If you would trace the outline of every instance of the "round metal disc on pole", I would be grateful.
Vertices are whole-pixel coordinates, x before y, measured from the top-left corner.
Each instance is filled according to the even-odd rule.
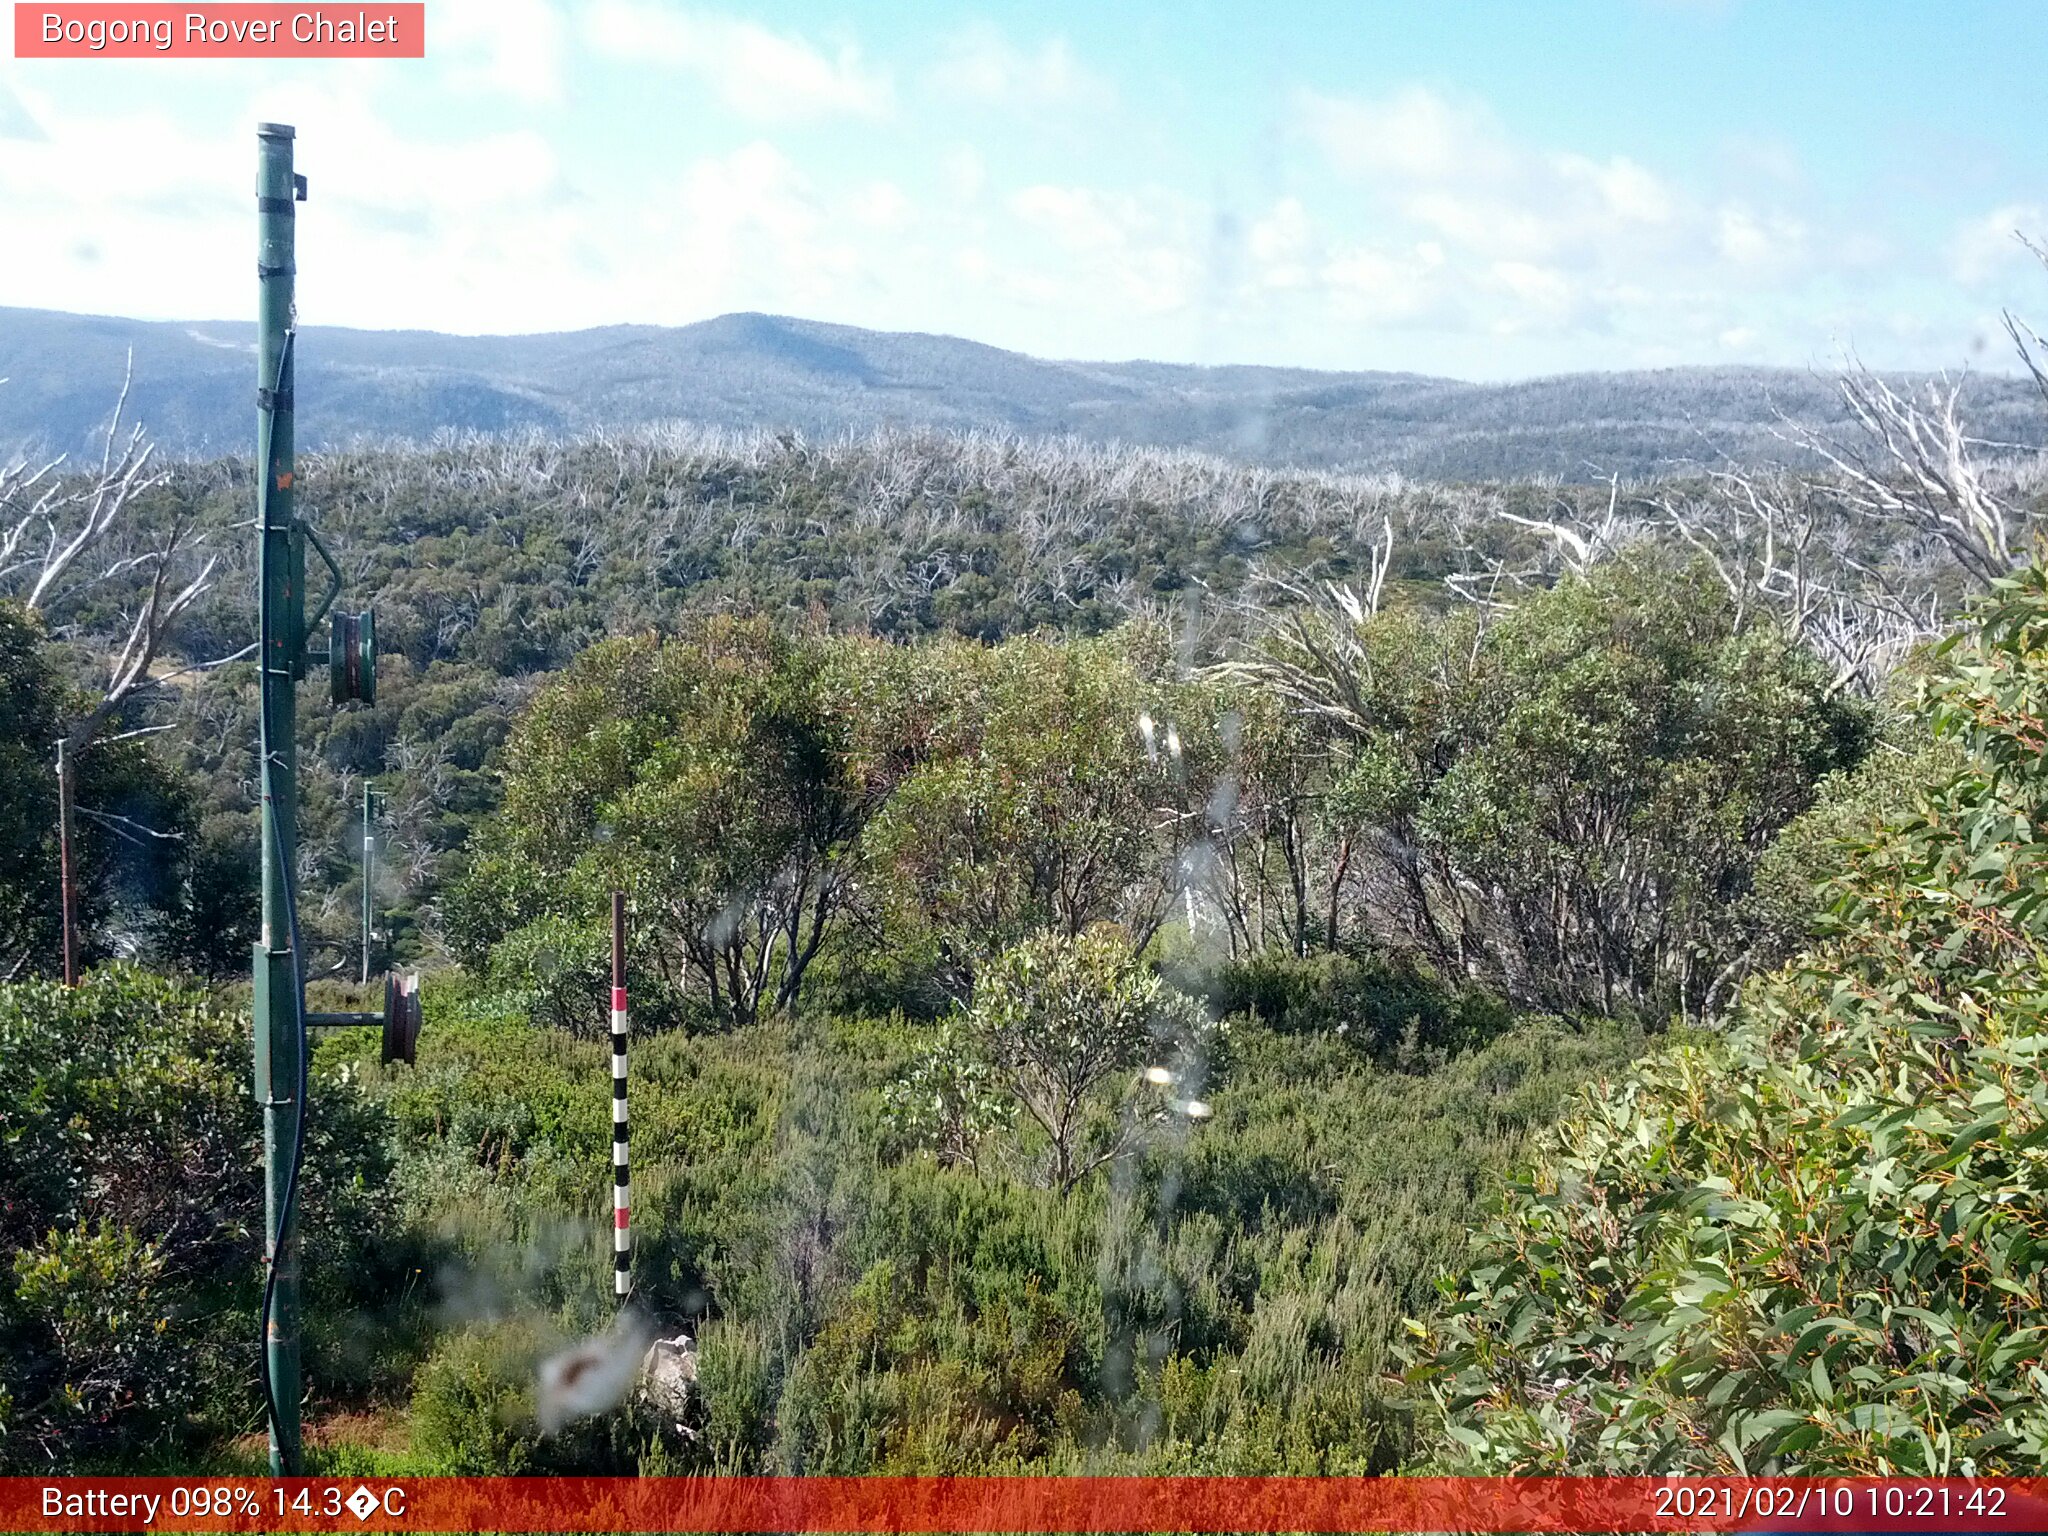
[[[375,629],[373,612],[366,610],[358,613],[337,613],[333,620],[329,653],[331,697],[336,704],[355,702],[375,704]]]
[[[415,1063],[417,1042],[422,1020],[422,1011],[419,993],[420,978],[417,973],[387,973],[381,1056],[382,1063],[402,1061],[409,1065]]]

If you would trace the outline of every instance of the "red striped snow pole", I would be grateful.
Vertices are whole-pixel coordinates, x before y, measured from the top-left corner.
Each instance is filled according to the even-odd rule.
[[[612,891],[612,970],[611,1023],[614,1192],[615,1295],[622,1300],[629,1294],[631,1252],[627,1093],[628,1006],[625,973],[625,901],[623,891]]]

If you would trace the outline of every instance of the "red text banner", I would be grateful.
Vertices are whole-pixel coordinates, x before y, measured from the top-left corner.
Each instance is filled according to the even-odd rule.
[[[190,5],[98,3],[25,3],[14,3],[14,51],[16,58],[423,58],[425,53],[425,6],[423,2],[324,6],[259,3],[205,3]]]
[[[315,1479],[88,1478],[0,1479],[0,1531],[267,1531],[760,1532],[1630,1532],[2048,1532],[2048,1480],[1262,1478],[1140,1477],[791,1478]]]

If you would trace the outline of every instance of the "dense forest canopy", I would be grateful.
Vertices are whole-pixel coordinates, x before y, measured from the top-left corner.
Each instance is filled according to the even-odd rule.
[[[1303,1471],[2033,1467],[2042,1435],[2023,1400],[2036,1349],[2030,1061],[2042,610],[2040,466],[1962,430],[1958,396],[1852,374],[1841,396],[1866,430],[1809,438],[1804,469],[1715,465],[1677,479],[1444,484],[1249,466],[1187,452],[901,430],[828,440],[662,428],[625,435],[472,437],[306,455],[301,494],[386,645],[375,705],[301,711],[300,903],[323,996],[358,964],[363,787],[383,789],[377,954],[430,972],[418,1064],[384,1064],[358,1035],[323,1039],[314,1066],[308,1372],[314,1456],[338,1471]],[[243,1082],[256,850],[247,468],[233,461],[165,463],[111,431],[99,470],[0,459],[12,522],[0,563],[1,845],[0,1204],[14,1258],[0,1276],[0,1465],[133,1466],[252,1456],[258,1119]],[[696,1387],[562,1426],[535,1386],[538,1361],[609,1324],[608,891],[632,910],[636,1307],[690,1344]],[[62,987],[51,746],[68,742],[83,984]]]
[[[2031,459],[1980,459],[1948,436],[1952,395],[1898,397],[1883,380],[1859,375],[1850,390],[1890,437],[1817,441],[1837,462],[1824,475],[1721,471],[1673,482],[1448,486],[1248,467],[1197,455],[997,438],[890,433],[831,441],[673,429],[582,441],[470,439],[306,457],[302,493],[357,592],[375,599],[385,659],[374,709],[304,712],[302,846],[334,900],[310,915],[315,928],[338,940],[350,917],[362,780],[387,789],[391,926],[403,954],[442,947],[440,895],[469,833],[497,803],[496,754],[535,683],[605,637],[666,631],[690,613],[755,614],[898,640],[951,635],[990,643],[1039,631],[1093,636],[1136,623],[1166,634],[1181,672],[1324,644],[1298,627],[1350,623],[1346,605],[1490,615],[1634,545],[1697,563],[1728,594],[1730,627],[1773,626],[1813,655],[1840,689],[1869,695],[1912,645],[1938,635],[1959,602],[2025,546],[2039,487]],[[196,584],[122,708],[130,728],[176,720],[161,747],[197,777],[192,847],[209,870],[245,856],[253,780],[253,671],[232,659],[251,639],[251,541],[233,534],[251,494],[243,467],[228,461],[151,467],[94,551],[110,569],[160,569],[173,596]],[[80,574],[42,598],[39,618],[86,686],[135,615],[131,585]],[[33,539],[8,555],[15,589],[36,583],[40,549]],[[94,482],[49,476],[85,515]],[[1924,440],[1901,467],[1880,445]],[[1286,712],[1322,715],[1324,704],[1297,698]],[[226,970],[240,965],[233,941],[217,957]]]

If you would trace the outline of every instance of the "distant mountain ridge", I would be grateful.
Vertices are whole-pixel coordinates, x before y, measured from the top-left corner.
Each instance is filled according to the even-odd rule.
[[[298,341],[299,442],[309,448],[367,437],[425,438],[440,429],[581,431],[680,418],[719,425],[831,433],[885,424],[1008,431],[1192,448],[1278,464],[1388,471],[1426,479],[1645,476],[1723,453],[1749,458],[1783,454],[1771,432],[1778,410],[1803,421],[1840,421],[1843,412],[1827,381],[1793,369],[1697,368],[1571,375],[1506,384],[1479,384],[1409,373],[1045,360],[950,336],[880,331],[755,313],[737,313],[683,327],[617,326],[563,333],[479,337],[308,326]],[[106,420],[131,347],[135,372],[130,407],[170,453],[205,456],[246,453],[252,437],[254,325],[246,322],[150,322],[0,306],[0,445],[31,441],[76,452]],[[2042,444],[2045,424],[2030,384],[1989,375],[1970,381],[1971,421],[1981,437]]]

